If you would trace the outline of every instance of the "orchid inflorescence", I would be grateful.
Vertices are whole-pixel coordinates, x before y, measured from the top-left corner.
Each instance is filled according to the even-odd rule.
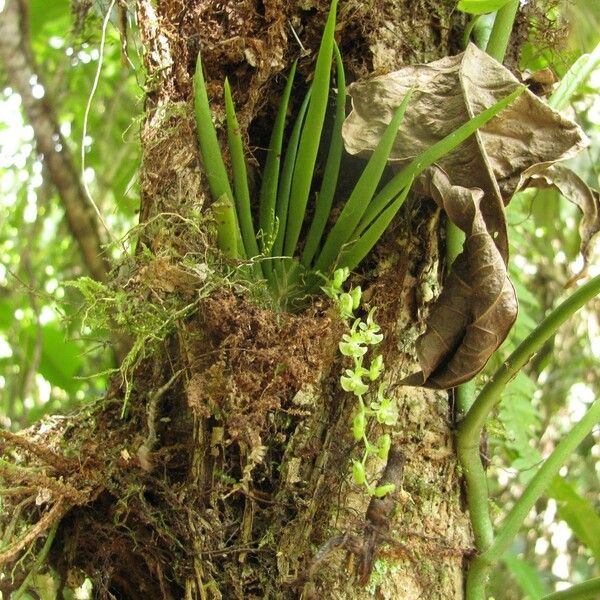
[[[369,458],[375,456],[382,460],[386,460],[391,446],[391,436],[387,433],[380,435],[376,443],[371,443],[367,435],[368,419],[374,417],[380,425],[391,426],[397,424],[398,416],[396,403],[385,395],[385,385],[380,382],[375,393],[371,391],[374,383],[382,377],[385,367],[382,355],[378,353],[367,362],[367,356],[371,347],[378,345],[384,338],[374,318],[376,307],[370,310],[365,320],[355,317],[354,313],[360,306],[362,292],[359,286],[352,288],[347,292],[342,288],[350,273],[349,268],[342,268],[335,271],[331,280],[322,288],[326,295],[332,298],[342,318],[352,323],[349,333],[344,334],[339,344],[340,353],[353,360],[353,367],[345,369],[340,378],[340,383],[343,390],[357,396],[358,410],[352,421],[352,430],[355,441],[364,443],[364,452],[361,460],[353,460],[352,470],[353,478],[358,485],[364,486],[369,494],[378,497],[382,497],[394,491],[394,484],[375,486],[368,481],[366,474],[366,465]],[[369,394],[375,397],[367,404],[364,399]]]

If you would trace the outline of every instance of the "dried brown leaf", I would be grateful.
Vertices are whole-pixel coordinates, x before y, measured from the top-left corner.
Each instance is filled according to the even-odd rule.
[[[551,108],[528,90],[518,99],[422,176],[417,184],[419,191],[432,198],[467,235],[463,251],[456,260],[440,296],[431,309],[425,334],[416,342],[421,371],[405,379],[402,383],[437,388],[453,387],[474,377],[505,338],[517,315],[516,295],[507,275],[508,245],[504,207],[516,191],[526,186],[539,173],[546,173],[553,163],[573,156],[587,145],[587,138],[578,125]],[[393,73],[349,86],[354,108],[345,123],[343,132],[346,149],[353,154],[370,154],[377,146],[385,129],[407,91],[414,89],[412,99],[394,144],[390,160],[402,164],[424,151],[479,113],[514,91],[520,84],[508,69],[471,44],[464,53],[427,64],[409,66]],[[588,199],[581,200],[580,205],[598,207]]]
[[[533,175],[528,185],[541,188],[554,187],[568,200],[577,206],[582,211],[582,217],[579,226],[579,230],[581,241],[581,252],[584,259],[584,266],[582,271],[575,279],[583,275],[587,268],[593,246],[593,242],[600,231],[600,193],[590,187],[572,170],[562,165],[553,165],[541,173]]]
[[[370,154],[377,145],[394,112],[409,89],[415,90],[392,150],[391,160],[405,161],[419,154],[479,113],[514,91],[521,84],[506,68],[475,46],[471,45],[462,54],[426,64],[409,66],[395,72],[351,85],[349,90],[354,108],[345,123],[343,132],[346,149],[353,154]],[[478,187],[486,193],[480,207],[488,229],[503,253],[507,252],[506,230],[503,207],[532,174],[545,169],[554,162],[573,156],[587,144],[587,138],[578,125],[561,115],[529,91],[525,91],[519,98],[453,152],[441,159],[439,164],[448,174],[453,184],[468,187]]]
[[[479,189],[452,185],[447,175],[439,167],[429,171],[429,194],[466,236],[463,252],[457,258],[440,296],[432,308],[427,323],[427,331],[417,340],[417,354],[422,371],[406,378],[401,384],[443,389],[453,387],[474,377],[485,365],[490,357],[506,337],[516,318],[517,312],[517,301],[514,289],[508,278],[505,262],[485,224],[480,206],[484,193]]]

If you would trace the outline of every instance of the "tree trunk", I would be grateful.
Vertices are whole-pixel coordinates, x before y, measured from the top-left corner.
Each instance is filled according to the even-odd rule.
[[[303,52],[295,36],[308,52],[298,65],[303,77],[310,75],[329,3],[321,0],[226,0],[136,0],[136,13],[143,43],[148,92],[143,132],[142,202],[139,256],[126,277],[112,287],[142,302],[178,298],[164,341],[137,348],[134,364],[125,364],[103,401],[70,419],[51,419],[28,433],[27,439],[4,439],[3,446],[17,447],[49,466],[47,479],[37,484],[50,490],[61,521],[49,560],[72,583],[84,572],[94,579],[97,598],[149,599],[353,598],[462,599],[463,563],[472,546],[452,439],[453,412],[445,393],[394,385],[415,367],[414,342],[422,331],[426,305],[440,288],[439,213],[427,200],[409,200],[357,281],[365,288],[365,310],[375,305],[384,336],[383,351],[389,388],[398,403],[400,416],[387,464],[371,464],[373,478],[397,483],[396,492],[383,500],[371,500],[351,481],[349,464],[360,452],[352,437],[353,397],[340,389],[339,378],[344,363],[337,347],[344,327],[326,300],[319,299],[299,315],[275,313],[256,297],[257,291],[223,272],[210,253],[210,214],[193,119],[191,77],[201,47],[213,109],[222,115],[221,88],[225,75],[230,79],[247,144],[259,163],[288,67]],[[404,64],[431,60],[457,51],[461,23],[453,21],[454,0],[341,1],[336,34],[350,79],[393,70]],[[126,419],[120,416],[126,400]]]

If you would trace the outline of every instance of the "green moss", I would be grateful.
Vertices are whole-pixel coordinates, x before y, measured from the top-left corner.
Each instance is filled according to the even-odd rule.
[[[399,572],[401,567],[399,565],[383,559],[378,559],[374,563],[372,572],[368,583],[365,588],[368,593],[374,596],[376,595],[378,589],[389,576]]]
[[[113,331],[131,338],[132,344],[119,369],[125,389],[122,416],[126,414],[128,401],[133,390],[131,379],[135,369],[145,357],[156,351],[158,344],[174,331],[178,321],[192,315],[198,306],[199,298],[182,306],[182,301],[174,295],[153,303],[137,289],[130,291],[115,289],[86,277],[67,283],[80,291],[86,302],[81,328],[88,328],[93,331]]]

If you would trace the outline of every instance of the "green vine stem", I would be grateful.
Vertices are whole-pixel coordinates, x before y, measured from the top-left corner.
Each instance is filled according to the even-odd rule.
[[[487,54],[491,56],[501,63],[503,62],[513,28],[513,24],[520,4],[520,0],[512,0],[496,12],[496,17],[494,23],[486,49]]]
[[[597,577],[573,586],[567,589],[544,596],[541,600],[593,600],[600,597],[600,577]]]
[[[500,400],[500,396],[504,388],[515,375],[528,363],[530,359],[550,337],[554,335],[560,326],[588,302],[600,293],[600,275],[597,275],[574,292],[562,303],[547,316],[515,350],[497,371],[481,391],[459,428],[458,437],[462,445],[474,445],[478,447],[480,434],[486,419],[492,410]]]
[[[480,436],[486,420],[493,409],[499,403],[504,388],[551,336],[555,334],[559,327],[590,300],[600,293],[600,274],[582,286],[546,317],[539,325],[517,348],[496,372],[481,391],[458,428],[456,437],[458,455],[465,479],[468,505],[476,544],[478,549],[482,554],[474,560],[469,571],[467,600],[475,600],[482,597],[489,561],[498,559],[500,554],[494,538],[493,528],[488,510],[488,495],[486,474],[480,460],[479,451]],[[507,545],[516,533],[514,527],[518,520],[517,531],[520,522],[514,508],[507,518],[499,534],[501,543]],[[546,467],[547,462],[525,490],[524,497],[542,493],[549,481],[539,490],[535,483],[537,477],[547,478],[550,467]],[[551,458],[568,439],[577,440],[576,435],[582,431],[581,421],[556,448]],[[599,408],[595,404],[590,411],[594,416]],[[561,455],[563,461],[571,451]]]

